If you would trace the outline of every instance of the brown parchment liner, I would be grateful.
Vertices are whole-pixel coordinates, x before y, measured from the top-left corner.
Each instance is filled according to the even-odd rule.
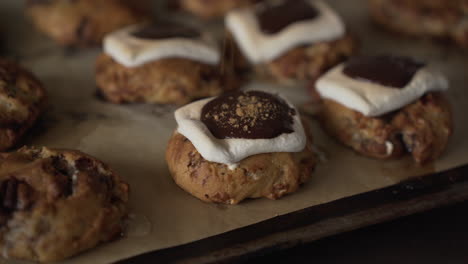
[[[179,245],[215,235],[297,210],[395,184],[402,180],[428,173],[442,171],[468,163],[468,87],[468,57],[456,47],[431,41],[406,38],[384,32],[372,25],[367,15],[365,1],[331,0],[330,4],[340,12],[351,29],[361,40],[362,52],[368,54],[389,53],[411,55],[431,62],[448,76],[452,86],[447,94],[452,104],[455,122],[455,132],[446,152],[438,161],[423,168],[416,167],[409,158],[393,161],[378,161],[362,157],[343,147],[325,135],[313,120],[312,124],[316,145],[326,153],[327,160],[320,165],[310,181],[297,192],[276,201],[264,199],[251,200],[236,206],[219,206],[202,202],[192,197],[176,186],[169,175],[164,159],[166,143],[175,127],[172,113],[175,108],[167,106],[113,105],[100,101],[95,97],[94,72],[94,59],[100,50],[65,51],[35,31],[23,15],[22,6],[24,1],[2,0],[0,4],[0,27],[6,39],[9,57],[13,56],[30,69],[44,82],[50,94],[50,108],[27,142],[28,144],[77,149],[96,156],[111,165],[131,186],[131,207],[132,213],[127,236],[117,241],[103,245],[66,261],[63,263],[108,263],[146,252]],[[249,85],[249,87],[278,90],[296,104],[303,104],[307,97],[304,87],[282,87],[267,83]],[[0,259],[1,264],[7,260]]]

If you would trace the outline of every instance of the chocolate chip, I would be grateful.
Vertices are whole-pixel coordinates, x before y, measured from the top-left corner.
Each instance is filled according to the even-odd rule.
[[[33,190],[29,186],[26,182],[20,181],[15,178],[11,178],[4,181],[0,183],[0,212],[5,213],[11,213],[16,210],[23,210],[29,208],[33,202],[32,195]]]
[[[85,157],[81,157],[81,158],[75,161],[75,165],[78,170],[81,171],[88,171],[92,169],[93,167],[93,163],[91,159]]]
[[[14,178],[4,181],[0,187],[0,201],[1,201],[0,205],[4,210],[9,211],[13,211],[16,207],[17,191],[17,187],[19,182]]]
[[[73,177],[76,171],[75,168],[70,165],[65,159],[62,155],[58,156],[54,156],[52,159],[52,165],[55,170],[62,175],[65,176],[62,185],[62,193],[64,197],[68,197],[73,194],[74,190],[74,186]]]
[[[80,171],[85,172],[90,175],[93,179],[98,181],[109,190],[113,189],[115,184],[111,177],[101,173],[98,168],[96,164],[90,159],[86,157],[83,157],[75,161],[75,167]]]
[[[208,70],[201,71],[200,74],[201,80],[204,82],[211,82],[217,80],[219,80],[220,76],[218,69],[206,69]]]
[[[106,97],[102,91],[103,90],[97,89],[96,90],[94,94],[95,98],[96,98],[100,101],[104,102],[108,102],[107,98]]]
[[[84,38],[86,33],[87,27],[90,21],[90,19],[86,16],[81,19],[79,24],[76,30],[76,35],[79,40]]]
[[[52,159],[52,164],[55,169],[60,173],[66,176],[70,177],[75,173],[75,169],[67,162],[63,156],[54,156]]]

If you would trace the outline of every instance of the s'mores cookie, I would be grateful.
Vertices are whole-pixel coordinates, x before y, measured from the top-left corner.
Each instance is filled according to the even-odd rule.
[[[175,116],[178,126],[167,146],[166,158],[172,177],[180,187],[203,201],[230,204],[236,204],[247,198],[265,197],[275,199],[296,191],[300,185],[307,181],[311,176],[316,164],[315,156],[311,149],[312,138],[305,130],[298,112],[292,105],[277,95],[258,91],[230,93],[192,103],[177,110]]]
[[[136,102],[185,104],[195,99],[218,95],[226,91],[237,88],[240,83],[239,79],[231,71],[230,65],[222,65],[219,47],[211,36],[190,26],[165,21],[161,22],[131,26],[110,34],[104,39],[104,53],[98,57],[96,64],[96,81],[98,87],[106,99],[114,103]]]
[[[356,43],[347,31],[342,19],[322,0],[299,0],[295,1],[277,0],[262,2],[250,8],[237,9],[228,13],[225,20],[227,29],[244,56],[255,68],[257,72],[264,74],[280,81],[294,81],[313,80],[329,68],[344,60],[356,50]]]
[[[381,25],[393,31],[410,35],[452,39],[461,46],[468,47],[468,22],[467,18],[468,12],[468,0],[453,0],[449,1],[443,0],[368,0],[372,18]]]
[[[443,153],[453,129],[450,107],[443,93],[448,87],[448,81],[443,75],[430,66],[407,57],[382,55],[357,57],[332,69],[318,80],[316,84],[316,90],[323,99],[323,108],[319,114],[322,124],[327,131],[345,145],[349,146],[359,153],[371,157],[384,159],[400,157],[406,153],[410,153],[417,163],[423,163],[433,161]]]
[[[120,28],[147,20],[147,14],[139,8],[135,8],[135,3],[140,1],[106,0],[27,0],[26,13],[31,17],[32,21],[38,29],[63,46],[87,46],[100,44],[105,35]]]

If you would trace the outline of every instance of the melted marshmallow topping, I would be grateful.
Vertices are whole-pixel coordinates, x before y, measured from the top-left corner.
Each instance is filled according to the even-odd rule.
[[[220,60],[220,54],[214,40],[198,31],[193,28],[169,22],[160,22],[156,23],[130,26],[107,35],[104,40],[104,52],[112,57],[118,62],[127,67],[136,67],[152,61],[168,58],[183,58],[209,64],[218,64]]]
[[[256,5],[252,8],[247,8],[239,9],[229,12],[226,18],[226,26],[233,35],[243,53],[252,63],[257,64],[273,60],[293,48],[303,45],[321,42],[331,41],[337,39],[345,34],[345,28],[343,23],[336,13],[321,0],[296,0],[292,1],[282,0],[266,1]]]
[[[413,60],[407,57],[385,56],[366,56],[353,58],[348,62],[337,66],[324,75],[317,81],[316,86],[317,90],[322,97],[333,100],[347,107],[362,113],[367,116],[379,116],[398,109],[418,99],[427,92],[436,91],[440,91],[448,89],[448,81],[441,73],[422,63]]]
[[[178,109],[175,113],[175,117],[178,124],[178,132],[190,140],[197,150],[206,160],[225,164],[233,168],[240,161],[252,155],[263,153],[280,152],[299,152],[305,148],[306,140],[304,129],[296,109],[282,98],[268,93],[257,91],[249,91],[245,92],[237,92],[226,94],[216,98],[211,98],[195,102]]]

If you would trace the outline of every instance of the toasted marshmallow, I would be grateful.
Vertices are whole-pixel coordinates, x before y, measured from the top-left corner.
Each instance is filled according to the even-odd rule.
[[[284,152],[300,152],[306,147],[306,136],[298,112],[290,103],[286,101],[287,105],[297,113],[292,116],[293,120],[291,133],[282,133],[275,137],[266,139],[262,138],[258,139],[234,138],[228,138],[222,139],[215,137],[201,120],[201,114],[204,106],[216,98],[208,98],[190,104],[176,110],[175,116],[178,126],[178,132],[190,140],[202,157],[208,161],[220,163],[227,165],[230,169],[234,169],[240,161],[250,156],[261,153]]]
[[[341,37],[345,34],[345,26],[337,14],[326,4],[320,0],[307,0],[310,5],[318,10],[318,16],[312,19],[295,22],[287,26],[276,34],[265,34],[261,29],[256,14],[256,8],[260,7],[262,3],[253,8],[245,8],[232,11],[227,14],[225,24],[238,44],[243,53],[251,63],[256,64],[267,62],[276,58],[293,48],[303,45],[335,40]]]
[[[141,38],[135,36],[132,34],[146,25],[133,25],[111,33],[104,38],[104,52],[121,64],[127,67],[135,67],[140,66],[146,63],[161,59],[170,58],[183,58],[213,65],[220,63],[220,53],[214,39],[206,34],[200,34],[200,37],[194,38],[175,37],[155,39]]]
[[[357,79],[350,77],[343,72],[346,62],[332,69],[320,78],[316,83],[316,88],[321,97],[333,100],[349,108],[357,111],[366,116],[379,116],[401,108],[418,99],[425,94],[432,91],[442,91],[448,89],[448,80],[439,72],[429,66],[423,66],[416,71],[409,82],[402,87],[394,87],[388,86],[362,79]]]

